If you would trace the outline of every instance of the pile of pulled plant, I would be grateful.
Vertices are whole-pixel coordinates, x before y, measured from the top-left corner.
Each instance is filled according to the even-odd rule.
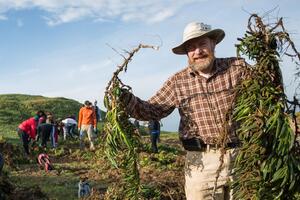
[[[233,185],[235,199],[262,199],[267,200],[280,199],[284,200],[289,199],[293,199],[300,190],[300,166],[299,143],[296,139],[299,134],[295,112],[296,108],[299,104],[295,95],[293,102],[288,100],[285,94],[281,71],[280,67],[285,68],[289,66],[280,66],[283,56],[291,56],[299,67],[300,54],[297,51],[292,41],[283,24],[282,17],[274,23],[266,23],[264,19],[253,13],[249,19],[248,28],[244,37],[239,39],[240,43],[237,46],[238,53],[245,56],[256,64],[249,68],[249,77],[243,81],[240,87],[237,91],[236,106],[233,111],[233,120],[238,122],[240,128],[236,131],[242,144],[236,160],[234,174],[237,179]]]

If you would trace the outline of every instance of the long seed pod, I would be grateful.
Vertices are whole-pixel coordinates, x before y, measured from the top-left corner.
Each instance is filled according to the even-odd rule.
[[[112,78],[107,85],[104,98],[104,104],[107,110],[106,117],[106,121],[104,126],[105,136],[105,152],[107,157],[115,168],[120,169],[122,180],[117,186],[120,189],[112,191],[118,191],[117,194],[109,195],[109,199],[139,199],[140,191],[141,191],[140,182],[138,162],[138,149],[140,146],[140,136],[133,125],[129,120],[130,117],[126,111],[125,106],[120,99],[121,92],[127,91],[130,92],[131,88],[128,86],[122,83],[118,76],[122,72],[127,70],[127,67],[133,56],[142,48],[147,48],[158,49],[157,47],[141,44],[130,52],[128,52],[128,57],[123,57],[124,61],[122,65],[119,65],[117,70],[113,74]]]
[[[300,61],[300,55],[297,51],[294,44],[285,30],[282,19],[280,19],[275,23],[269,24],[265,24],[262,18],[255,14],[250,16],[248,23],[248,29],[244,37],[239,39],[240,43],[236,46],[238,55],[243,55],[256,63],[251,68],[250,77],[242,82],[241,86],[238,88],[235,107],[233,111],[233,119],[239,126],[237,134],[242,143],[242,145],[236,158],[233,177],[237,180],[233,183],[234,199],[262,199],[266,200],[281,199],[294,199],[296,194],[300,189],[300,156],[297,150],[299,143],[294,139],[299,136],[296,121],[291,122],[296,110],[289,110],[287,97],[284,92],[283,82],[279,63],[282,59],[283,55],[292,55],[287,51],[291,51],[295,54],[292,56]]]

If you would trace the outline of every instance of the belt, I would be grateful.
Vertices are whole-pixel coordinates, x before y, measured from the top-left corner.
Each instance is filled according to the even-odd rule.
[[[195,138],[190,138],[192,139],[188,139],[182,140],[182,143],[185,150],[190,151],[204,151],[209,148],[209,149],[213,149],[216,150],[222,147],[218,144],[205,144],[201,139]],[[240,143],[228,142],[230,143],[226,143],[225,148],[230,148],[228,149],[236,148],[240,146]]]

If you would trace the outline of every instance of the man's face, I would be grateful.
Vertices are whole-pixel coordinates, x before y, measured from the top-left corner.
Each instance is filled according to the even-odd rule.
[[[210,73],[212,69],[214,60],[215,59],[214,52],[215,46],[215,42],[211,39],[207,37],[203,38],[197,38],[193,39],[186,44],[185,46],[187,53],[189,64],[194,70],[203,72],[204,73]]]
[[[90,103],[84,106],[88,107],[86,108],[91,108],[92,106],[92,104]]]

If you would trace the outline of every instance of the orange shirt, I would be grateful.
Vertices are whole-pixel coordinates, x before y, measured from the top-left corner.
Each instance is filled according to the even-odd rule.
[[[78,128],[81,128],[81,125],[94,125],[92,126],[96,127],[96,115],[94,109],[92,107],[88,107],[84,106],[86,107],[82,107],[79,112],[78,124]]]

